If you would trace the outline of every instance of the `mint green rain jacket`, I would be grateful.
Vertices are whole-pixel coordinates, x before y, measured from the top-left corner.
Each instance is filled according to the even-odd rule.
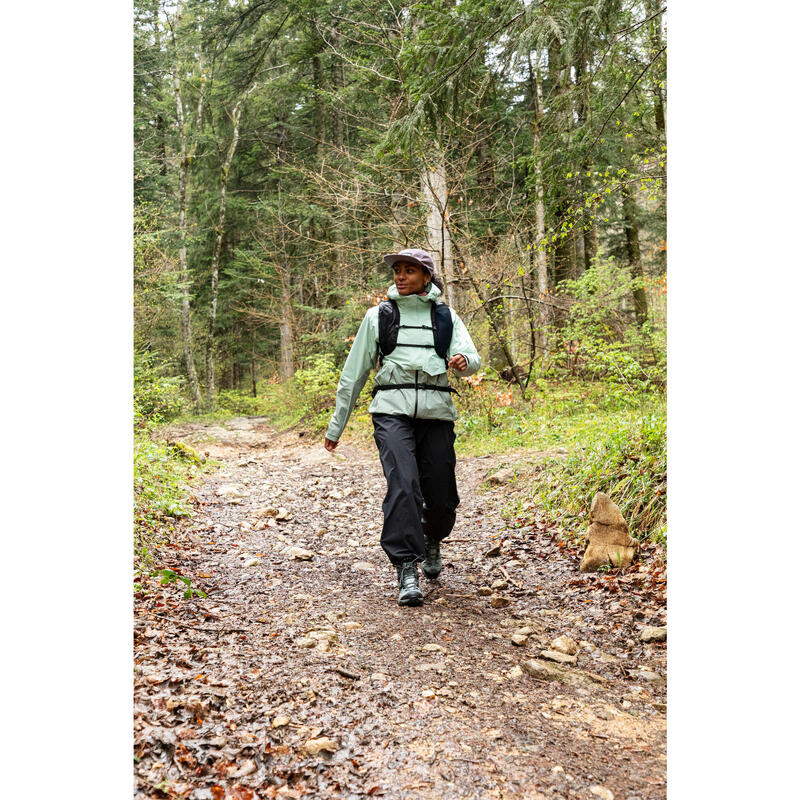
[[[339,440],[359,395],[365,384],[372,368],[377,365],[379,346],[378,306],[368,310],[360,326],[338,382],[335,408],[325,437],[334,442]],[[400,343],[433,344],[433,334],[431,330],[401,328],[398,337],[398,345],[385,359],[375,378],[376,385],[406,383],[448,386],[446,363],[432,348],[402,347]],[[376,392],[368,413],[404,415],[422,419],[438,419],[454,421],[458,415],[449,393],[434,389],[385,389]],[[386,294],[398,304],[401,325],[430,325],[430,303],[440,298],[441,292],[432,282],[427,294],[401,296],[393,283]],[[452,371],[463,378],[480,370],[481,359],[464,324],[452,308],[453,332],[447,359],[461,353],[468,364],[464,371]]]

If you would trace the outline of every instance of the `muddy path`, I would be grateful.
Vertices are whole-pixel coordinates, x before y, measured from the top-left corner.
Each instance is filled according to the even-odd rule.
[[[459,459],[458,473],[461,509],[451,540],[442,545],[444,568],[438,581],[421,580],[426,604],[417,608],[397,607],[395,573],[378,544],[384,481],[376,453],[342,445],[334,456],[296,432],[277,433],[257,419],[239,419],[220,426],[186,426],[171,433],[224,463],[195,490],[195,513],[158,554],[158,562],[187,576],[209,596],[185,601],[182,583],[161,587],[154,579],[136,596],[134,685],[135,798],[513,798],[653,800],[666,797],[666,644],[641,642],[641,628],[667,624],[662,584],[651,577],[655,553],[647,551],[622,576],[580,575],[579,553],[562,546],[529,506],[502,516],[532,475],[535,453]],[[519,479],[493,486],[485,480],[500,464],[515,464]],[[579,645],[573,659],[551,645],[561,635]]]

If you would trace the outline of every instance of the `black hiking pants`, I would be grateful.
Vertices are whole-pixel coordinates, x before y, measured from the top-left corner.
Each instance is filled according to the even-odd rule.
[[[454,422],[431,419],[415,419],[405,415],[373,414],[374,435],[387,483],[387,491],[383,502],[384,522],[381,537],[381,546],[394,565],[406,561],[420,561],[425,559],[425,536],[438,540],[444,539],[452,530],[456,517],[455,510],[459,504],[455,475]]]

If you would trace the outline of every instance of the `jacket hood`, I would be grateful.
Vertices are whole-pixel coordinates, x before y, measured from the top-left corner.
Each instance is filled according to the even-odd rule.
[[[401,302],[415,302],[413,301],[428,302],[437,301],[440,297],[442,292],[436,285],[431,282],[428,288],[428,292],[424,295],[410,294],[412,295],[400,295],[395,284],[391,284],[387,291],[387,298]]]

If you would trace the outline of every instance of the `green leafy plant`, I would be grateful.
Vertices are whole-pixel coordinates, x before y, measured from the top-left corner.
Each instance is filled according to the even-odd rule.
[[[638,424],[615,429],[602,441],[592,446],[577,448],[565,460],[549,459],[543,463],[537,481],[536,499],[550,516],[559,520],[563,527],[575,531],[574,538],[580,539],[587,524],[590,505],[595,494],[600,491],[606,493],[618,506],[635,538],[666,542],[666,509],[667,487],[666,462],[666,424],[663,417],[652,414],[643,418]]]
[[[143,351],[134,351],[134,424],[139,428],[165,422],[178,416],[182,412],[184,401],[182,392],[183,378],[164,375],[166,367],[158,361],[157,354]]]
[[[617,265],[613,258],[599,257],[578,279],[565,281],[561,287],[572,299],[563,324],[549,331],[554,352],[550,367],[584,379],[604,381],[627,394],[632,405],[637,402],[636,395],[662,389],[666,380],[666,333],[647,322],[641,328],[624,309],[635,291],[643,287],[642,279],[632,277],[628,270]]]
[[[167,568],[157,569],[152,573],[154,577],[160,577],[160,584],[167,585],[174,583],[179,580],[185,584],[186,588],[184,592],[184,599],[188,600],[195,596],[202,597],[207,597],[207,594],[202,590],[191,587],[192,582],[190,578]]]

